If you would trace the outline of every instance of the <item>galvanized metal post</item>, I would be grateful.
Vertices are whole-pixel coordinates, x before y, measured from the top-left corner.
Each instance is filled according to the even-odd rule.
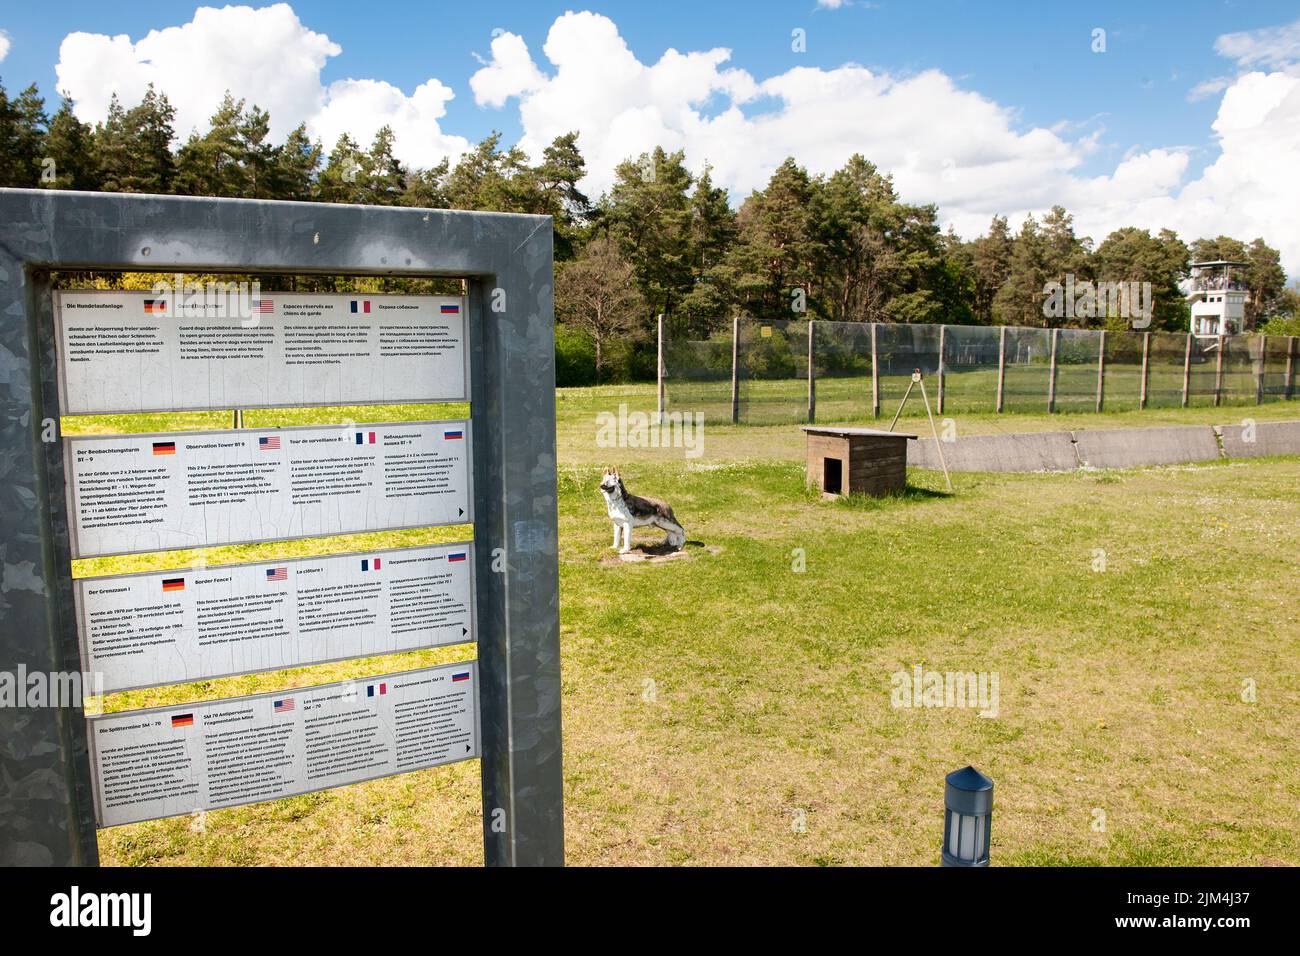
[[[739,416],[738,367],[739,352],[738,348],[739,330],[739,317],[735,316],[733,320],[732,337],[732,364],[731,387],[731,423],[738,424]]]
[[[997,379],[996,412],[1002,414],[1004,407],[1005,364],[1006,356],[1006,326],[1001,326],[999,330],[999,355]]]
[[[305,203],[0,189],[0,440],[5,480],[0,483],[0,536],[6,549],[4,625],[0,630],[0,669],[79,670],[60,442],[41,442],[43,423],[59,421],[48,270],[211,272],[468,277],[472,402],[482,790],[485,861],[491,865],[562,864],[564,851],[561,761],[552,227],[549,217]],[[0,709],[0,739],[6,744],[0,788],[0,863],[91,864],[97,857],[83,714],[76,708]]]
[[[1100,331],[1099,343],[1098,366],[1095,411],[1100,414],[1103,410],[1104,396],[1105,362],[1105,348],[1107,331],[1104,329]]]
[[[1147,399],[1149,376],[1149,365],[1151,332],[1143,332],[1142,359],[1139,402],[1139,409],[1145,409],[1147,405]]]
[[[1050,363],[1048,385],[1048,413],[1055,413],[1055,406],[1057,383],[1057,358],[1059,334],[1059,329],[1052,328],[1050,339]]]
[[[816,320],[809,319],[807,337],[807,385],[808,391],[807,420],[810,424],[815,422],[815,408],[816,404],[815,393],[814,329]]]
[[[1190,388],[1190,378],[1191,356],[1193,340],[1193,335],[1189,332],[1186,339],[1181,402],[1181,407],[1185,408],[1189,406]]]
[[[874,418],[880,418],[880,394],[878,352],[877,323],[872,322],[871,327],[870,339],[871,349],[871,362],[872,414]]]
[[[0,446],[4,480],[0,482],[0,538],[4,551],[4,598],[0,606],[0,670],[12,674],[69,674],[81,671],[74,607],[57,376],[49,266],[54,256],[48,244],[53,237],[41,209],[25,207],[16,191],[0,190],[0,321]],[[0,866],[94,866],[99,861],[84,713],[79,699],[69,707],[0,707],[0,769]]]

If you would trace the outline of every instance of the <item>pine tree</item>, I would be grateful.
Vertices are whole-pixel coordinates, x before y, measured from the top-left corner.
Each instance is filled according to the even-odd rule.
[[[377,131],[367,158],[365,184],[366,202],[376,205],[398,205],[405,191],[407,176],[405,168],[396,158],[393,153],[395,137],[391,127],[385,125]]]
[[[645,323],[648,328],[657,313],[672,313],[691,288],[689,189],[692,175],[684,167],[684,152],[667,153],[659,146],[653,152],[618,164],[614,186],[600,203],[599,216],[610,237],[617,242],[622,254],[633,267],[646,306]]]
[[[103,188],[109,191],[151,193],[165,193],[170,191],[175,178],[176,159],[171,149],[175,111],[164,94],[156,93],[151,83],[141,103],[129,110],[123,109],[115,94],[111,98],[107,119],[95,129],[95,158],[103,178]]]
[[[1279,314],[1283,307],[1286,275],[1280,263],[1280,252],[1266,244],[1262,238],[1257,238],[1248,245],[1246,257],[1247,265],[1244,278],[1250,292],[1246,305],[1246,328],[1255,329],[1261,320],[1267,316]]]
[[[729,313],[730,301],[734,293],[730,273],[726,266],[727,255],[738,234],[737,216],[730,206],[727,189],[713,186],[711,168],[706,164],[697,180],[689,201],[688,255],[692,274],[692,288],[682,299],[679,308],[683,321],[682,326],[689,334],[703,338],[722,328]]]
[[[250,185],[241,127],[244,122],[244,100],[235,101],[228,90],[221,104],[210,119],[208,131],[201,136],[194,131],[177,155],[175,189],[182,194],[221,197],[249,197]]]
[[[305,201],[313,198],[316,187],[316,180],[322,156],[322,148],[319,142],[312,142],[307,133],[305,124],[300,124],[288,134],[285,142],[276,153],[274,165],[269,171],[271,178],[270,195],[276,199]]]
[[[974,284],[972,305],[978,322],[987,325],[994,324],[994,299],[1009,277],[1013,242],[1006,217],[994,216],[987,233],[970,243],[971,269]]]
[[[365,181],[368,158],[350,136],[344,132],[339,138],[329,156],[324,169],[320,172],[317,182],[318,195],[322,201],[338,203],[355,203],[364,202],[366,198]]]
[[[586,174],[586,164],[577,144],[578,132],[570,132],[556,137],[544,150],[541,164],[531,169],[528,175],[529,186],[537,201],[537,208],[528,211],[553,216],[555,234],[554,253],[556,261],[567,261],[576,255],[582,231],[593,213],[590,201],[577,184]]]
[[[1125,227],[1110,233],[1097,249],[1095,256],[1095,280],[1100,283],[1151,282],[1153,330],[1187,330],[1188,308],[1178,283],[1188,274],[1189,252],[1187,246],[1170,230],[1164,229],[1155,238],[1145,229]],[[1108,316],[1098,316],[1100,322]]]
[[[530,202],[531,192],[520,182],[530,171],[524,154],[517,146],[505,151],[499,149],[501,134],[493,131],[472,150],[463,155],[447,177],[446,188],[450,209],[487,210],[506,212],[536,212],[536,202]]]
[[[412,171],[408,177],[405,191],[400,204],[410,207],[444,209],[450,207],[446,181],[450,170],[449,160],[444,158],[434,167]]]
[[[48,128],[45,149],[53,163],[55,178],[53,182],[41,183],[52,188],[83,190],[100,189],[100,178],[94,157],[93,128],[88,124],[82,122],[75,117],[73,100],[65,97],[59,109],[51,119]]]
[[[16,98],[11,99],[0,84],[0,186],[27,188],[39,186],[44,156],[46,117],[43,98],[39,95],[36,85],[32,83]]]
[[[1054,205],[1043,218],[1040,231],[1045,271],[1050,280],[1064,283],[1067,276],[1072,274],[1079,280],[1091,277],[1089,261],[1091,250],[1091,239],[1076,237],[1073,226],[1073,218],[1062,205]]]
[[[1048,323],[1043,311],[1047,278],[1047,255],[1043,238],[1034,217],[1026,218],[1019,233],[1013,241],[1011,254],[1008,261],[1008,277],[994,298],[994,320],[999,324],[1046,327]]]

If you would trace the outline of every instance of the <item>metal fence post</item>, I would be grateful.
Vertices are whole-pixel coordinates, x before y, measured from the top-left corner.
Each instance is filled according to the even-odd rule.
[[[1006,357],[1006,326],[1001,326],[999,332],[999,357],[997,378],[996,413],[1002,413],[1004,408],[1005,361]]]
[[[1149,375],[1149,364],[1151,332],[1143,332],[1142,360],[1139,402],[1139,410],[1145,409],[1147,405],[1147,398]]]
[[[738,372],[738,356],[739,316],[734,316],[733,320],[732,339],[732,365],[731,388],[731,422],[734,424],[738,423],[739,417]]]
[[[944,414],[945,392],[945,360],[946,326],[940,324],[937,377],[937,410],[940,415]]]
[[[657,315],[657,422],[662,424],[665,410],[665,372],[664,349],[664,314]]]
[[[1105,350],[1107,331],[1103,328],[1100,332],[1096,397],[1096,412],[1100,414],[1103,410],[1104,400],[1105,362]]]
[[[1190,377],[1191,355],[1193,338],[1193,334],[1189,332],[1186,339],[1181,402],[1181,407],[1185,408],[1189,406],[1190,386]]]
[[[1256,386],[1256,404],[1262,404],[1264,395],[1264,381],[1266,370],[1267,342],[1268,336],[1261,334],[1258,338],[1258,357],[1255,370]]]
[[[807,346],[807,360],[808,364],[807,377],[808,396],[807,417],[808,424],[815,423],[815,374],[814,351],[814,332],[815,320],[809,319],[808,323]]]
[[[1217,336],[1218,345],[1216,357],[1215,385],[1214,390],[1214,407],[1220,406],[1222,397],[1223,374],[1224,364],[1224,354],[1227,347],[1226,337],[1222,334]]]
[[[872,399],[872,413],[875,418],[880,418],[880,402],[878,356],[877,325],[874,321],[871,325]]]
[[[1057,357],[1059,334],[1059,329],[1053,327],[1050,342],[1050,362],[1048,386],[1048,413],[1055,413],[1055,404],[1057,380]]]
[[[1285,399],[1289,400],[1293,398],[1294,390],[1294,373],[1296,349],[1297,340],[1295,336],[1288,336],[1287,359],[1285,375],[1284,392]]]

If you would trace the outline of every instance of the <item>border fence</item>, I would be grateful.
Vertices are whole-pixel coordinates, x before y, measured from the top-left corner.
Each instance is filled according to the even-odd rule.
[[[703,412],[707,418],[751,425],[876,419],[897,409],[914,369],[922,370],[938,413],[1094,412],[1263,403],[1294,398],[1298,337],[1256,334],[1211,336],[1166,332],[1124,332],[1082,329],[831,322],[822,320],[733,320],[731,330],[703,340],[672,336],[660,317],[659,412],[675,409]],[[924,414],[923,405],[910,403],[904,415]]]

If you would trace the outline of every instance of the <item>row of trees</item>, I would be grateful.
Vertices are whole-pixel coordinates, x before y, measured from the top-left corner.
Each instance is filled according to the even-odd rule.
[[[1188,315],[1178,284],[1196,259],[1229,259],[1248,263],[1249,321],[1287,313],[1300,316],[1296,291],[1287,289],[1278,252],[1259,238],[1249,243],[1223,236],[1186,243],[1169,230],[1118,229],[1098,244],[1076,234],[1070,214],[1059,206],[1013,230],[1005,217],[994,217],[986,234],[968,242],[940,228],[935,206],[905,203],[889,177],[859,155],[829,175],[813,175],[789,158],[736,209],[707,166],[696,176],[686,168],[684,154],[657,149],[619,164],[610,190],[593,201],[578,188],[587,171],[575,133],[557,137],[536,163],[492,134],[453,163],[413,170],[396,159],[392,129],[382,127],[367,148],[343,134],[327,154],[301,124],[279,144],[269,141],[270,117],[264,110],[227,95],[206,129],[178,143],[168,97],[152,88],[130,109],[113,98],[106,120],[93,126],[78,120],[68,99],[50,116],[35,85],[11,99],[0,85],[0,185],[544,213],[554,218],[561,376],[570,381],[652,373],[654,316],[666,313],[675,333],[704,338],[729,326],[731,315],[860,321],[1044,325],[1045,286],[1072,273],[1078,280],[1151,282],[1154,295],[1154,328],[1185,329]],[[1116,323],[1116,316],[1064,320],[1075,325]]]

